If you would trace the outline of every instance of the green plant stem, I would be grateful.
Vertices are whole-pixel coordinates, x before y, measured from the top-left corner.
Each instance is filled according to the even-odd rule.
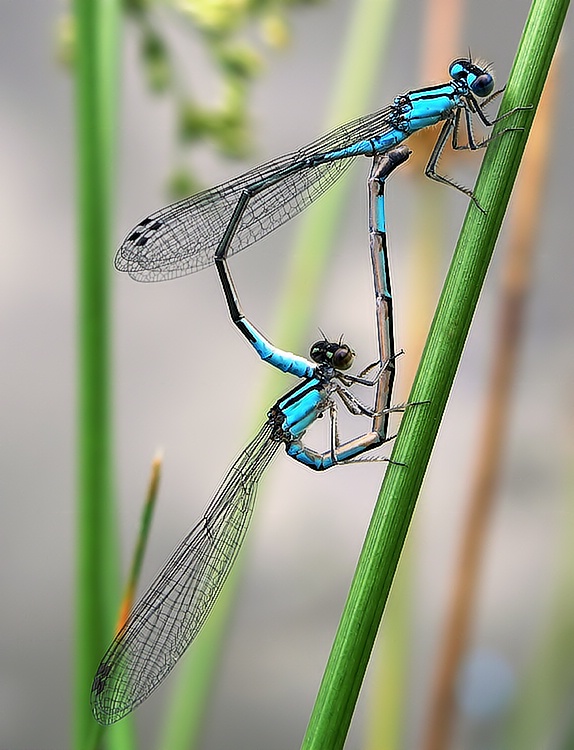
[[[469,642],[481,572],[484,563],[485,545],[497,496],[498,481],[505,451],[513,389],[517,370],[532,279],[534,253],[544,212],[543,207],[552,131],[554,91],[556,87],[556,57],[553,64],[527,145],[509,219],[504,264],[500,286],[498,318],[492,328],[492,361],[475,453],[475,466],[469,478],[469,498],[466,509],[466,519],[461,528],[458,555],[452,573],[452,582],[429,702],[429,715],[421,746],[425,750],[441,750],[450,747],[457,718],[456,683]]]
[[[509,133],[492,141],[487,150],[476,186],[476,195],[486,215],[470,204],[409,399],[410,403],[429,402],[409,408],[404,416],[391,458],[398,463],[389,465],[373,515],[302,747],[306,750],[336,750],[343,747],[370,655],[444,410],[511,192],[534,113],[534,107],[498,124],[496,132],[509,125],[524,127],[525,131]],[[568,6],[568,0],[534,0],[529,15],[501,106],[501,113],[519,105],[537,106]]]
[[[163,453],[159,450],[152,461],[149,481],[145,499],[141,512],[140,526],[131,562],[129,575],[125,586],[116,629],[118,633],[124,625],[133,607],[135,596],[138,586],[156,505],[159,488],[163,458]]]
[[[95,669],[112,632],[117,606],[117,558],[112,507],[111,466],[109,307],[110,242],[112,171],[116,125],[119,3],[115,0],[76,0],[74,7],[76,36],[75,76],[77,172],[78,252],[78,478],[75,667],[73,748],[84,748],[92,734],[93,724],[89,703],[89,690]]]

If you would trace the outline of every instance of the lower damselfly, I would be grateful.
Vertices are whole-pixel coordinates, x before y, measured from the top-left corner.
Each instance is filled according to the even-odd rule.
[[[228,245],[227,253],[231,255],[254,243],[296,215],[327,190],[347,169],[354,157],[361,155],[369,157],[388,152],[415,132],[444,121],[425,170],[428,177],[456,188],[472,198],[481,210],[472,191],[437,172],[436,166],[450,136],[454,150],[483,148],[491,137],[477,141],[473,135],[472,120],[474,114],[487,127],[516,112],[530,107],[517,107],[492,120],[484,113],[484,107],[501,93],[502,89],[493,93],[494,79],[487,66],[477,64],[470,59],[460,58],[450,64],[448,82],[408,92],[396,97],[392,104],[370,115],[362,117],[340,126],[304,147],[268,162],[222,184],[186,198],[153,213],[139,223],[124,239],[115,258],[115,267],[139,281],[161,281],[190,274],[214,263],[220,243]],[[466,138],[462,143],[459,136],[461,116],[465,122]],[[520,128],[506,128],[496,135]]]
[[[210,613],[238,554],[252,515],[259,479],[282,444],[292,458],[317,471],[360,460],[389,460],[362,455],[393,438],[389,434],[389,417],[392,412],[404,410],[405,405],[391,406],[396,356],[393,331],[393,316],[384,204],[385,181],[393,170],[408,159],[411,151],[404,145],[374,158],[369,181],[369,212],[370,248],[375,292],[378,359],[356,375],[349,374],[356,353],[343,340],[329,341],[326,337],[312,345],[309,359],[279,349],[270,343],[243,314],[227,262],[229,243],[220,247],[215,262],[232,320],[263,360],[284,372],[297,376],[301,381],[272,406],[261,429],[235,460],[200,520],[180,543],[131,613],[101,661],[93,681],[91,699],[94,716],[102,724],[112,724],[125,716],[144,701],[166,677],[196,636]],[[341,443],[337,422],[338,402],[352,414],[369,420],[369,429],[356,437]],[[331,420],[329,446],[321,452],[303,442],[306,430],[324,414]],[[366,405],[353,391],[358,386],[374,393],[371,405]]]

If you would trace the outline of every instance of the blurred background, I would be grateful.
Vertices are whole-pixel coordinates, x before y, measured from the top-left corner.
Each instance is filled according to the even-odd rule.
[[[0,6],[2,269],[0,287],[2,369],[0,713],[1,750],[54,750],[69,746],[72,681],[76,409],[76,261],[73,82],[69,70],[57,62],[66,10],[61,3],[4,0]],[[569,214],[574,160],[569,133],[573,117],[572,22],[568,19],[560,55],[529,295],[502,452],[502,465],[482,557],[469,644],[457,681],[453,748],[567,748],[574,739],[574,622],[570,583],[574,581],[574,431],[573,260]],[[199,515],[231,462],[263,419],[270,404],[260,399],[263,366],[230,323],[213,269],[165,284],[139,284],[111,270],[113,281],[113,389],[116,482],[125,566],[134,541],[151,458],[160,445],[166,454],[160,496],[142,579],[143,586]],[[200,744],[201,748],[292,748],[300,745],[384,471],[384,464],[351,466],[316,475],[279,454],[262,486],[245,557],[244,574]],[[288,44],[264,50],[264,66],[248,96],[250,152],[243,160],[225,159],[209,144],[181,155],[173,98],[151,94],[140,61],[141,30],[128,17],[122,27],[121,96],[114,245],[145,215],[170,200],[167,185],[186,160],[198,185],[207,187],[316,138],[324,130],[354,4],[339,0],[287,8]],[[395,699],[400,702],[401,748],[421,748],[477,450],[498,323],[499,295],[512,207],[483,293],[415,515],[397,588],[407,613],[401,647],[405,655]],[[407,352],[400,359],[396,402],[406,399],[418,357],[417,330],[425,332],[468,204],[463,195],[439,186],[419,187],[426,145],[419,168],[400,171],[389,186],[389,220],[397,343]],[[374,360],[374,322],[366,224],[366,159],[353,166],[349,198],[301,355],[321,331],[350,341],[360,363]],[[425,73],[422,47],[433,18],[420,0],[404,0],[396,10],[384,60],[367,111],[379,109],[400,92],[445,79],[448,71]],[[246,314],[272,338],[275,310],[297,228],[296,221],[231,261]],[[462,11],[459,57],[468,51],[493,63],[499,84],[506,81],[529,7],[527,0],[468,2]],[[199,35],[165,11],[165,33],[176,54],[180,83],[209,105],[217,102],[223,88]],[[441,247],[430,290],[413,281],[421,190],[440,193]],[[374,658],[346,747],[365,748],[373,715],[385,710],[373,700],[375,673],[386,666]],[[137,713],[139,748],[156,747],[156,730],[176,674]],[[481,158],[449,159],[447,173],[472,186]],[[509,740],[518,722],[535,718],[533,706],[543,711],[529,742]],[[545,692],[533,704],[524,703],[533,686]],[[254,22],[245,35],[257,41],[260,31]]]

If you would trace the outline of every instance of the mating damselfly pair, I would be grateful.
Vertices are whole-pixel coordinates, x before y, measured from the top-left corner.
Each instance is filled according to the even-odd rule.
[[[92,686],[92,709],[97,720],[105,725],[116,722],[145,700],[167,675],[195,637],[208,616],[234,562],[250,521],[259,479],[282,443],[289,456],[318,471],[362,458],[362,454],[387,442],[390,412],[405,408],[391,406],[395,364],[391,290],[387,253],[384,196],[385,181],[397,166],[407,160],[411,151],[401,143],[416,131],[444,120],[425,172],[429,177],[453,186],[470,196],[480,208],[472,192],[436,172],[437,161],[451,135],[453,149],[481,149],[489,140],[474,140],[471,117],[476,114],[485,125],[492,126],[482,107],[496,96],[492,74],[469,59],[457,59],[450,65],[450,82],[403,94],[383,110],[342,126],[304,148],[267,163],[235,179],[160,210],[141,222],[125,239],[116,256],[116,267],[138,280],[153,281],[179,277],[215,263],[232,320],[263,360],[301,380],[269,410],[265,424],[232,465],[200,521],[181,542],[136,606],[101,661]],[[301,211],[330,186],[358,154],[374,158],[369,183],[369,222],[379,348],[376,360],[357,375],[348,374],[355,354],[347,342],[322,340],[311,346],[310,360],[276,348],[244,317],[228,267],[227,257],[258,240]],[[337,426],[337,400],[352,414],[370,420],[369,429],[351,440],[341,442]],[[325,451],[316,451],[303,442],[307,429],[324,413],[330,418],[330,444]],[[354,393],[355,386],[371,387],[374,391],[373,404],[364,404]],[[464,144],[458,142],[461,116],[468,136]]]

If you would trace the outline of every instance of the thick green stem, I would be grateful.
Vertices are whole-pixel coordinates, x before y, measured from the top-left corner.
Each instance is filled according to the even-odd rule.
[[[110,359],[109,330],[111,193],[116,123],[119,3],[115,0],[76,0],[74,8],[76,29],[75,87],[76,91],[78,258],[78,476],[75,675],[74,696],[74,748],[85,748],[93,727],[89,703],[89,691],[94,671],[111,635],[117,607],[117,560],[113,521],[111,484]]]
[[[303,744],[304,750],[336,750],[343,747],[370,655],[444,410],[511,192],[528,134],[568,6],[568,0],[534,0],[526,25],[501,107],[501,113],[519,105],[533,105],[533,109],[514,114],[496,127],[518,126],[525,129],[493,140],[486,152],[475,193],[486,214],[481,213],[474,204],[470,205],[427,341],[410,397],[410,402],[429,402],[407,409],[391,456],[397,463],[389,465],[372,519]]]

